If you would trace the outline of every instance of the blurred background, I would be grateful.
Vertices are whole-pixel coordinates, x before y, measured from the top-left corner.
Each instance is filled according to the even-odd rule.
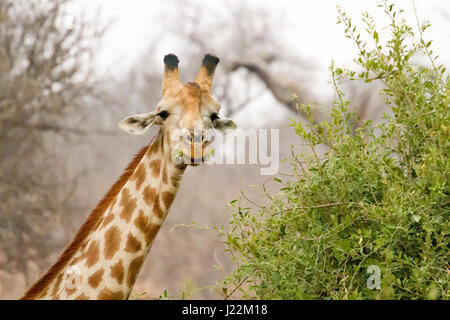
[[[164,54],[175,53],[180,57],[180,76],[183,81],[193,81],[205,53],[214,53],[221,58],[213,84],[214,95],[222,106],[221,115],[233,118],[240,128],[280,128],[280,158],[289,157],[291,144],[301,150],[300,142],[288,125],[288,118],[300,119],[295,103],[313,103],[319,107],[315,113],[318,120],[327,118],[327,107],[333,100],[328,68],[333,58],[339,67],[351,67],[356,52],[351,41],[344,37],[342,25],[336,25],[338,4],[358,23],[362,12],[368,11],[379,25],[385,22],[378,1],[343,0],[339,1],[212,1],[190,0],[179,1],[107,0],[0,0],[0,299],[17,299],[57,258],[94,207],[135,154],[155,133],[155,129],[142,137],[131,136],[119,130],[117,123],[127,115],[152,111],[160,97]],[[231,259],[218,239],[210,232],[190,227],[173,227],[179,224],[195,224],[199,226],[218,226],[226,224],[231,214],[226,204],[244,194],[251,202],[260,203],[258,186],[269,177],[260,175],[259,167],[250,165],[203,166],[188,169],[167,219],[157,238],[141,272],[131,297],[158,298],[166,289],[169,296],[199,299],[219,298],[213,285],[232,269]],[[440,63],[450,65],[450,5],[449,1],[415,0],[419,21],[428,20],[433,26],[424,38],[434,40],[432,49],[440,55]],[[342,85],[361,119],[379,120],[386,110],[376,84],[370,85],[353,82]],[[405,17],[413,27],[417,24],[412,1],[394,1],[405,10]],[[284,162],[280,169],[281,176],[290,166]]]

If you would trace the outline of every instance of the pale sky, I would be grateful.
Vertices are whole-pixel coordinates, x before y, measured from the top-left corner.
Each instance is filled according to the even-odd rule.
[[[344,0],[302,1],[287,0],[277,1],[252,1],[255,5],[267,7],[276,15],[282,14],[287,27],[280,36],[302,57],[313,62],[316,67],[316,81],[320,86],[329,79],[328,67],[333,58],[338,66],[347,66],[351,64],[356,52],[352,42],[344,37],[342,25],[336,25],[337,15],[336,6],[338,5],[345,10],[355,23],[360,22],[360,14],[365,11],[369,11],[375,17],[377,22],[385,21],[381,10],[376,7],[379,1]],[[172,6],[173,10],[177,10],[177,4],[186,5],[184,1],[108,0],[78,0],[81,8],[90,10],[100,6],[101,18],[114,21],[105,39],[103,48],[98,55],[99,63],[99,70],[110,70],[111,65],[119,73],[127,69],[139,55],[143,53],[152,37],[152,22],[156,22],[163,9]],[[420,20],[430,20],[433,26],[426,35],[428,39],[433,39],[434,52],[439,52],[442,63],[449,65],[450,59],[450,1],[438,0],[415,0],[416,5]],[[408,20],[415,28],[416,23],[411,0],[397,0],[396,5],[404,9]],[[198,0],[206,5],[220,5],[220,1],[210,1]],[[172,52],[169,46],[166,52]]]

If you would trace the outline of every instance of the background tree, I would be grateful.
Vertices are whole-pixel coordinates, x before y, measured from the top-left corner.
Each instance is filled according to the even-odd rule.
[[[277,193],[266,195],[268,202],[254,209],[248,208],[245,202],[232,202],[235,212],[228,228],[217,229],[235,258],[237,269],[228,276],[220,289],[226,298],[241,296],[252,299],[449,299],[449,272],[448,265],[449,229],[449,130],[450,78],[431,49],[431,41],[423,37],[423,33],[430,25],[427,21],[413,28],[405,22],[403,11],[387,0],[379,3],[388,20],[387,25],[379,26],[368,13],[363,14],[364,28],[371,41],[360,40],[363,35],[344,11],[339,10],[339,21],[358,50],[357,62],[363,71],[330,67],[336,98],[331,107],[331,119],[318,128],[312,120],[307,122],[291,121],[291,125],[312,154],[301,153],[291,156],[291,176],[284,179],[275,179],[281,186]],[[341,79],[382,82],[391,113],[385,116],[385,121],[375,126],[369,120],[353,130],[355,124],[348,121],[352,111],[348,109],[349,102],[340,88]],[[331,146],[328,152],[319,156],[316,149],[325,142]],[[424,57],[428,63],[419,67],[413,62],[416,57]],[[378,269],[378,279],[374,283],[368,273],[372,269]],[[387,37],[380,41],[379,30],[388,30]]]
[[[64,146],[83,142],[86,131],[81,127],[89,108],[100,104],[102,93],[93,72],[91,61],[96,41],[101,38],[103,30],[93,25],[81,15],[76,16],[69,12],[71,0],[41,0],[37,1],[11,0],[1,0],[0,5],[0,256],[0,269],[21,271],[26,274],[32,260],[46,266],[48,261],[44,259],[69,239],[64,229],[78,213],[80,207],[73,197],[82,168],[74,168],[67,165],[68,154],[64,153]]]

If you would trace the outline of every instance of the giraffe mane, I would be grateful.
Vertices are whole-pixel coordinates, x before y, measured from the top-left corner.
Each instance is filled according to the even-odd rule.
[[[31,286],[20,300],[32,299],[42,292],[70,261],[81,245],[97,224],[105,211],[129,179],[150,146],[155,141],[153,141],[148,145],[147,145],[140,150],[129,164],[120,177],[109,190],[103,198],[94,209],[79,230],[71,242],[62,253],[59,258],[41,278]]]

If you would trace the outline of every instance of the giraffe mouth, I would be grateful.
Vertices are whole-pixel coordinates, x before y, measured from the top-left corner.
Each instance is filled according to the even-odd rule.
[[[193,166],[197,166],[205,162],[205,160],[203,156],[201,158],[197,158],[191,157],[183,153],[183,163],[189,165]]]
[[[190,145],[186,146],[180,148],[182,155],[181,159],[184,164],[193,166],[197,166],[208,161],[210,157],[210,152],[208,152],[208,147],[211,143],[211,141],[206,141],[198,145],[194,149],[194,145]]]

